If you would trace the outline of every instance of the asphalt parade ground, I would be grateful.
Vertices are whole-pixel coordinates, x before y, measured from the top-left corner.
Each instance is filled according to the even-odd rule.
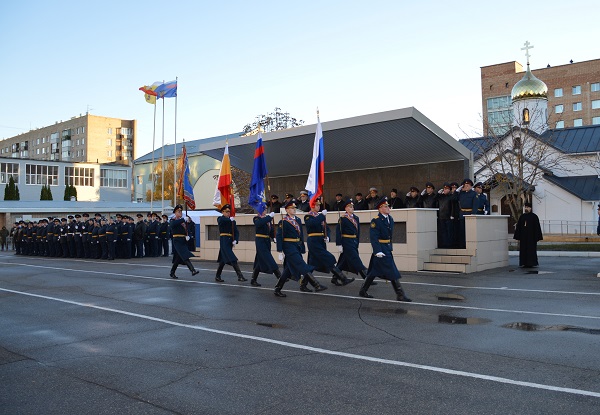
[[[600,258],[540,257],[540,268],[519,269],[516,257],[511,257],[509,267],[472,274],[403,273],[402,284],[413,303],[397,302],[391,286],[382,280],[368,291],[375,299],[358,298],[361,280],[344,287],[334,287],[325,274],[314,275],[330,289],[320,293],[299,293],[298,284],[290,280],[284,288],[287,298],[273,296],[274,276],[260,274],[261,287],[251,287],[248,281],[239,283],[231,267],[225,267],[224,283],[214,283],[215,262],[193,262],[201,272],[193,278],[187,268],[179,266],[179,280],[169,279],[170,257],[107,261],[27,257],[1,253],[0,264],[0,414],[284,414],[597,414],[600,402]],[[241,264],[242,271],[250,279],[251,264]]]

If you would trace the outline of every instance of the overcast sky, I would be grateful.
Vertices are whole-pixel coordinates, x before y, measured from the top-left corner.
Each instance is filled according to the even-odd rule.
[[[600,58],[598,43],[600,28],[597,19],[597,2],[576,0],[535,2],[429,1],[234,1],[53,1],[6,0],[0,3],[0,72],[4,81],[4,98],[0,108],[0,140],[82,114],[89,109],[91,114],[138,120],[138,157],[152,150],[153,107],[145,102],[139,86],[179,78],[177,109],[177,141],[199,139],[236,132],[260,115],[279,107],[308,124],[315,123],[318,106],[322,122],[413,106],[456,139],[481,133],[480,67],[516,60],[524,64],[523,43],[528,40],[535,47],[530,51],[532,69]],[[173,143],[175,98],[165,100],[165,143]],[[162,106],[159,102],[156,149],[161,145]]]

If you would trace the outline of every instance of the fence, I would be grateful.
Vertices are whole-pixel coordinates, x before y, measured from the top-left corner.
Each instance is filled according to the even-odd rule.
[[[598,223],[595,221],[583,221],[549,220],[541,220],[540,222],[543,234],[557,234],[564,235],[562,234],[577,235],[596,235]]]

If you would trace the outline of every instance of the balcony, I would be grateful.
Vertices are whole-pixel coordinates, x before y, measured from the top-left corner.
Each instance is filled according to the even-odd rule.
[[[62,137],[62,141],[71,140],[71,135],[66,135]]]

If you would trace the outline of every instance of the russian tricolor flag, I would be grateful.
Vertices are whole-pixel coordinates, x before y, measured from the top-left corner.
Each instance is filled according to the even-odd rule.
[[[323,194],[324,178],[324,144],[322,128],[319,120],[318,120],[313,149],[313,155],[311,167],[305,189],[307,190],[310,200],[310,206],[314,207],[317,198]]]

